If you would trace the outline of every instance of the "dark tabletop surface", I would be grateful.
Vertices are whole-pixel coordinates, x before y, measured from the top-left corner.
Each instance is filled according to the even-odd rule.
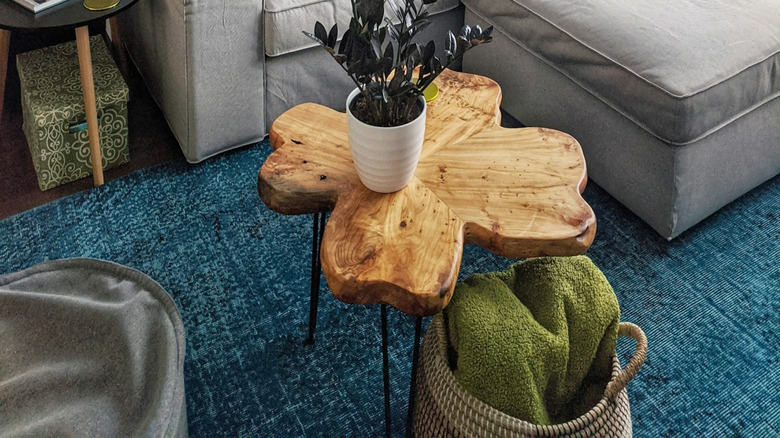
[[[133,5],[139,0],[121,0],[116,7],[101,11],[89,11],[83,5],[83,0],[67,0],[60,4],[36,13],[28,10],[11,0],[0,0],[0,28],[11,29],[75,28],[86,25],[95,20],[106,19]]]

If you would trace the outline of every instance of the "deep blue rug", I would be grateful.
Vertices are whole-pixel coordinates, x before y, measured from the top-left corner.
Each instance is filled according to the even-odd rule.
[[[228,153],[198,165],[168,164],[137,172],[98,188],[77,194],[0,221],[0,274],[15,271],[46,260],[73,257],[95,257],[129,265],[153,277],[173,296],[182,313],[188,339],[185,373],[190,434],[194,437],[305,436],[381,436],[383,431],[379,306],[346,305],[331,297],[323,281],[316,345],[304,345],[308,307],[311,217],[287,217],[269,211],[258,199],[255,175],[270,150],[267,143]],[[636,437],[780,436],[780,177],[774,178],[669,243],[592,183],[584,193],[598,217],[598,234],[588,254],[604,272],[618,294],[623,320],[640,324],[649,338],[649,351],[645,365],[628,387]],[[390,310],[390,365],[395,432],[402,433],[406,414],[414,319]],[[475,247],[467,247],[460,275],[503,269],[513,262]],[[622,340],[618,348],[624,361],[634,345]]]

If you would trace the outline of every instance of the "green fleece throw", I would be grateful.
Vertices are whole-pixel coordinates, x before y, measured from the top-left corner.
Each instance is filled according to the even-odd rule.
[[[615,294],[602,272],[586,256],[538,258],[516,263],[506,271],[475,275],[456,286],[451,303],[443,310],[450,343],[451,365],[455,364],[455,379],[473,396],[508,415],[536,424],[559,424],[580,416],[596,404],[601,397],[611,376],[612,358],[615,352],[620,313]]]

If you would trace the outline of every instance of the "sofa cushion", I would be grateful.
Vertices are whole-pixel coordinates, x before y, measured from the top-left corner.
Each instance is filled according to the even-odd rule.
[[[688,144],[713,132],[780,95],[780,4],[777,0],[713,0],[706,2],[692,2],[672,0],[587,0],[562,3],[543,0],[463,0],[468,9],[494,25],[518,44],[568,77],[591,94],[617,110],[650,133],[671,144]]]
[[[321,21],[328,31],[335,22],[339,27],[339,38],[348,27],[351,16],[351,2],[347,0],[267,0],[264,7],[264,23],[265,53],[269,56],[278,56],[315,46],[316,44],[301,32],[313,32],[316,21]],[[459,0],[440,0],[428,6],[431,15],[433,15],[453,9],[459,6]],[[385,3],[385,16],[395,18],[389,7]],[[441,35],[441,42],[437,41],[437,45],[445,43],[445,35]],[[458,29],[452,29],[454,33]]]

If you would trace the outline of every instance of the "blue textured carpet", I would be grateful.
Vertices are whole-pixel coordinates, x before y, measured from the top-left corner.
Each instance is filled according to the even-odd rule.
[[[332,298],[323,282],[317,343],[303,346],[308,308],[311,217],[288,217],[271,212],[260,202],[256,190],[256,173],[270,150],[266,143],[211,159],[201,165],[169,164],[136,172],[99,188],[76,194],[0,222],[0,273],[13,272],[45,260],[81,256],[105,259],[135,267],[156,279],[173,296],[182,313],[188,339],[185,373],[190,434],[194,437],[239,436],[377,436],[383,433],[379,306],[345,305]],[[779,437],[780,431],[780,176],[728,206],[671,243],[664,240],[592,183],[584,193],[599,219],[596,241],[587,254],[601,267],[617,292],[623,320],[638,323],[649,337],[649,351],[644,368],[628,387],[636,437],[682,436],[709,437],[718,436]],[[390,365],[395,432],[403,431],[410,369],[413,318],[390,311]],[[512,262],[471,246],[464,255],[461,275],[504,268]],[[633,343],[622,340],[618,348],[624,360]]]

